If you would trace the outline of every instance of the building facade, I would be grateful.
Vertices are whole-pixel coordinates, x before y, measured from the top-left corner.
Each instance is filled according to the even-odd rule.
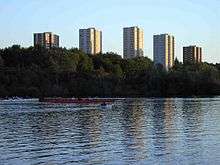
[[[157,66],[159,64],[163,66],[167,70],[173,67],[174,63],[175,53],[175,41],[174,36],[167,34],[161,34],[159,35],[154,35],[153,40],[153,50],[154,62]]]
[[[34,33],[34,46],[41,46],[48,49],[53,48],[58,48],[59,46],[59,36],[55,34],[54,34],[51,32],[46,32],[42,33]]]
[[[200,47],[198,47],[194,45],[194,46],[183,47],[183,63],[186,64],[190,64],[201,63],[202,61],[202,48]]]
[[[90,28],[86,29],[80,29],[79,32],[79,49],[83,51],[84,53],[89,54],[95,55],[98,54],[102,53],[102,32],[94,28]]]
[[[142,29],[136,26],[134,27],[127,27],[123,29],[123,54],[125,59],[129,59],[137,57],[144,56],[144,33]]]

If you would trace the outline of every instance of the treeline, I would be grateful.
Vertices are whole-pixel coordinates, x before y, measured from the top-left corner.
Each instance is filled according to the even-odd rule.
[[[128,60],[122,59],[119,55],[112,53],[102,54],[94,56],[85,54],[77,49],[68,49],[62,48],[49,50],[42,48],[33,48],[35,47],[23,48],[17,45],[0,50],[0,97],[9,97],[13,96],[26,97],[98,97],[143,97],[191,96],[220,95],[220,64],[211,64],[205,63],[194,65],[184,65],[175,59],[175,66],[169,71],[164,70],[162,66],[155,66],[149,58],[143,57]]]

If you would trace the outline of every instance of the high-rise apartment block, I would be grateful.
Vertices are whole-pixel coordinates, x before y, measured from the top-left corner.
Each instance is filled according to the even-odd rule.
[[[124,57],[125,59],[129,59],[142,56],[144,55],[144,34],[143,30],[136,26],[134,27],[127,27],[123,29],[123,51]]]
[[[201,63],[202,61],[202,49],[201,47],[193,46],[189,46],[187,47],[183,47],[183,60],[184,64],[188,64]]]
[[[91,54],[93,55],[98,54],[102,52],[102,32],[93,28],[89,28],[87,29],[80,29],[79,32],[79,49],[83,51],[83,52],[87,54]]]
[[[168,70],[168,69],[172,68],[174,64],[175,48],[175,41],[174,36],[167,34],[162,34],[158,35],[154,35],[153,40],[153,49],[154,63],[157,64],[161,64],[164,68]]]
[[[54,34],[51,32],[45,32],[43,33],[34,33],[34,46],[41,46],[45,48],[58,48],[59,46],[59,36],[55,34]]]

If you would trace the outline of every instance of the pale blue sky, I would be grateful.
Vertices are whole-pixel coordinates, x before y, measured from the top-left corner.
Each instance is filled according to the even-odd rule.
[[[96,27],[103,31],[103,47],[104,51],[113,51],[122,54],[122,28],[125,26],[139,26],[143,28],[145,33],[145,55],[153,59],[152,50],[152,38],[153,34],[167,33],[174,34],[176,41],[176,55],[182,62],[182,46],[192,45],[196,44],[203,47],[204,53],[204,60],[210,62],[220,62],[220,0],[79,0],[81,1],[73,0],[0,0],[0,48],[10,46],[13,44],[19,44],[24,47],[33,45],[32,32],[38,32],[51,31],[60,35],[62,47],[78,47],[78,28]]]

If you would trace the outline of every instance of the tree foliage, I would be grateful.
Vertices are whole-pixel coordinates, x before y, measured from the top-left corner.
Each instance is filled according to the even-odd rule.
[[[25,97],[38,97],[42,96],[59,97],[93,97],[97,96],[102,97],[124,97],[177,96],[210,95],[220,95],[220,64],[212,64],[204,63],[192,65],[184,65],[176,59],[174,67],[168,71],[159,66],[154,66],[153,62],[148,57],[141,57],[133,59],[123,59],[118,55],[114,53],[109,53],[97,55],[87,55],[77,49],[67,49],[63,48],[53,49],[46,49],[39,47],[35,47],[23,48],[15,44],[14,46],[0,50],[0,97],[20,96]]]

